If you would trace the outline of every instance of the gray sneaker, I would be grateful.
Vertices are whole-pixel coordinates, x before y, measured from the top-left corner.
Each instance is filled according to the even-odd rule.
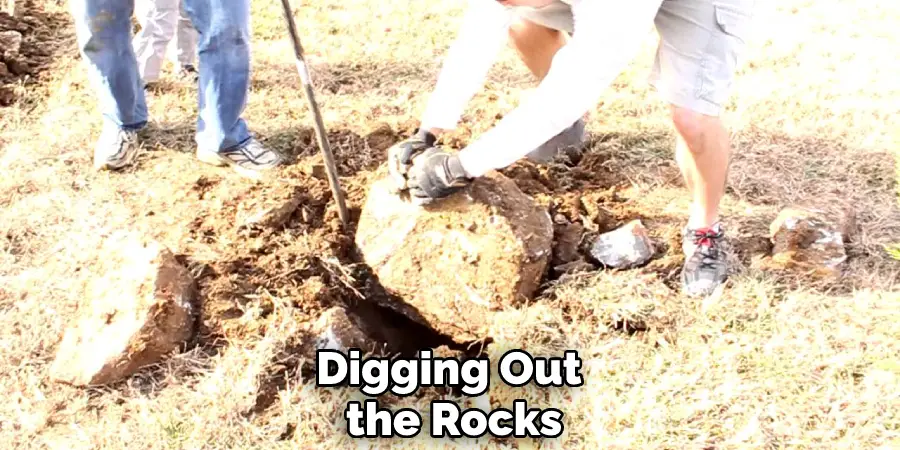
[[[585,140],[585,125],[583,120],[579,119],[574,124],[526,155],[526,158],[536,163],[543,164],[549,163],[559,154],[568,149],[575,149],[580,152]]]
[[[702,229],[685,229],[683,233],[683,249],[687,258],[681,274],[683,289],[688,296],[706,296],[712,294],[727,278],[728,270],[726,253],[723,248],[722,244],[724,240],[724,231],[722,225],[717,223],[710,227]]]
[[[198,159],[206,163],[218,166],[230,166],[243,175],[253,177],[258,177],[260,172],[272,169],[282,164],[286,158],[278,152],[265,147],[253,137],[238,147],[218,152],[204,151],[198,149],[197,154]]]
[[[141,148],[138,142],[136,130],[125,130],[115,127],[105,125],[96,144],[94,152],[94,168],[98,170],[116,170],[121,169],[133,163]]]

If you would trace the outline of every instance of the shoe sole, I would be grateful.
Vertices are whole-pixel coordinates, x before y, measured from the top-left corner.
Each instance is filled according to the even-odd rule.
[[[714,288],[708,290],[698,291],[690,291],[682,286],[682,291],[684,295],[690,298],[699,299],[708,299],[714,297],[718,297],[722,295],[724,291],[726,286],[727,280],[721,283],[717,284]]]

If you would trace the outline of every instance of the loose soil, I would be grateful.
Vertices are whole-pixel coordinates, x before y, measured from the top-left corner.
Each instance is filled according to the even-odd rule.
[[[25,13],[21,19],[13,17],[4,12],[0,12],[0,32],[14,31],[21,34],[22,38],[21,45],[17,53],[10,52],[0,47],[0,107],[7,106],[15,102],[17,97],[16,86],[20,84],[24,87],[32,85],[40,80],[41,74],[53,60],[53,46],[49,44],[57,38],[56,30],[66,25],[65,20],[57,16],[45,14],[42,9],[33,7],[30,1],[23,5]]]

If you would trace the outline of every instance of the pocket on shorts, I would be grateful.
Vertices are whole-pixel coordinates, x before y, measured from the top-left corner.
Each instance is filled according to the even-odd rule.
[[[726,34],[740,40],[741,44],[745,43],[749,31],[752,12],[749,8],[726,3],[714,2],[715,14],[716,21],[720,29]]]
[[[738,1],[729,3],[723,2],[714,2],[715,18],[715,24],[709,44],[703,57],[702,82],[699,97],[722,108],[730,95],[733,81],[746,40],[750,31],[752,10],[745,6],[754,2]]]

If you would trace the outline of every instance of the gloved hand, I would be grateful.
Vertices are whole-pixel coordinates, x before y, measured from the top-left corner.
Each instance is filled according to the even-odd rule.
[[[426,130],[417,130],[413,136],[391,147],[388,151],[388,166],[390,174],[395,183],[396,192],[402,191],[408,189],[407,180],[408,182],[407,174],[412,165],[413,158],[434,146],[437,139],[434,135]]]
[[[473,180],[463,168],[457,155],[438,148],[430,148],[416,158],[412,167],[409,171],[407,180],[411,201],[420,205],[427,204],[437,199],[446,197],[468,186]]]

